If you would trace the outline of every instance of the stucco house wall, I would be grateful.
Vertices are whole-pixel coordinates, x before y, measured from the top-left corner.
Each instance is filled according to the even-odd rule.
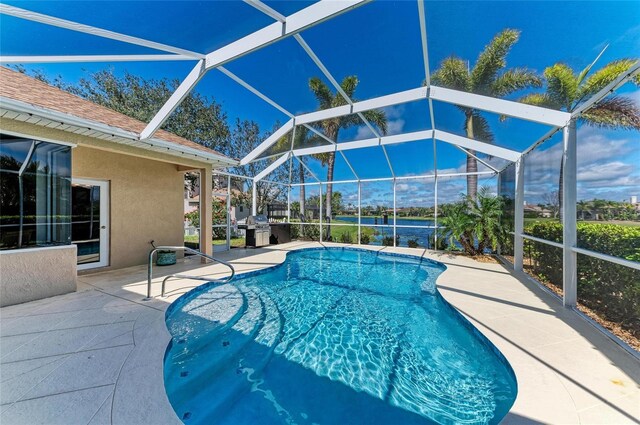
[[[178,165],[79,146],[73,149],[72,160],[72,174],[74,178],[106,180],[110,181],[110,268],[119,268],[146,263],[150,248],[149,241],[154,240],[157,245],[182,245],[184,229],[183,220],[183,196],[184,174],[178,170]]]

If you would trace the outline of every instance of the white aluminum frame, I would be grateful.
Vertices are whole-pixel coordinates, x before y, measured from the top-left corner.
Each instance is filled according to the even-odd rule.
[[[278,157],[252,179],[245,176],[235,176],[253,181],[253,212],[256,212],[256,183],[261,181],[288,186],[289,198],[291,187],[302,185],[291,183],[291,170],[288,184],[266,180],[269,173],[289,160],[291,168],[295,157],[316,180],[303,185],[319,184],[321,195],[323,183],[299,157],[326,152],[340,152],[355,176],[355,180],[334,181],[330,183],[356,182],[358,186],[358,244],[361,239],[361,182],[392,180],[394,188],[394,237],[397,229],[396,218],[395,191],[397,180],[434,178],[435,192],[435,228],[438,215],[438,181],[440,177],[470,175],[466,173],[438,174],[436,140],[452,144],[488,167],[493,171],[473,173],[479,175],[501,173],[508,165],[499,170],[468,151],[470,150],[505,159],[516,164],[516,195],[514,245],[516,269],[522,269],[523,239],[529,239],[563,248],[563,269],[564,304],[569,307],[576,305],[576,257],[578,253],[640,270],[638,263],[576,247],[576,141],[575,120],[611,93],[640,73],[640,62],[636,63],[626,72],[571,112],[566,112],[434,86],[430,76],[425,6],[423,0],[417,0],[422,54],[425,76],[425,86],[355,102],[348,98],[332,75],[302,38],[300,32],[365,4],[371,0],[320,1],[286,17],[259,0],[244,0],[247,4],[270,16],[276,22],[214,51],[204,54],[34,12],[0,3],[0,13],[44,24],[157,50],[167,54],[120,55],[11,56],[0,58],[0,63],[54,63],[109,61],[173,61],[194,60],[198,62],[177,89],[139,135],[98,123],[81,121],[76,124],[99,133],[109,133],[114,141],[153,149],[168,147],[168,143],[152,138],[155,132],[208,71],[215,68],[287,116],[287,122],[240,161],[241,166],[264,158],[260,156],[280,138],[300,124],[327,140],[329,145],[295,149],[292,142],[290,150],[269,157]],[[294,37],[335,88],[345,99],[348,105],[297,115],[291,113],[225,68],[224,64],[290,36]],[[563,130],[563,165],[565,174],[563,182],[563,243],[559,244],[523,234],[524,174],[524,156],[553,136]],[[539,123],[551,126],[551,130],[521,153],[442,131],[437,128],[433,110],[433,100]],[[428,101],[430,130],[382,137],[361,113],[365,111],[422,100]],[[431,139],[433,147],[434,175],[400,177],[395,175],[385,145]],[[357,113],[375,137],[370,139],[339,143],[329,139],[313,127],[313,123],[329,118],[344,116]],[[392,177],[375,179],[360,179],[343,152],[347,150],[378,146],[383,149]],[[44,109],[38,113],[46,119],[57,120],[73,126],[78,120],[71,116]],[[181,154],[225,162],[222,157],[181,146]],[[10,100],[0,99],[5,107],[10,106],[12,111],[28,111],[29,107]],[[232,174],[216,171],[231,178]],[[322,213],[319,225],[322,231]]]

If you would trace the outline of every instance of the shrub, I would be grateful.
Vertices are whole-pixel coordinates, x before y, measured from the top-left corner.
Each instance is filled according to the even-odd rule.
[[[446,250],[449,248],[449,244],[448,244],[446,235],[443,231],[438,231],[437,247],[436,244],[436,240],[435,236],[436,234],[435,232],[429,235],[428,239],[429,241],[429,246],[433,249],[442,250]]]
[[[369,234],[363,233],[361,233],[360,239],[360,243],[364,245],[366,245],[370,244],[370,238]]]
[[[352,244],[353,242],[353,238],[351,233],[349,232],[345,232],[340,235],[339,242],[348,244]]]
[[[226,208],[226,202],[218,199],[212,199],[212,225],[227,225]],[[190,226],[200,228],[200,220],[199,209],[184,214],[184,216]],[[213,239],[222,239],[226,238],[226,228],[213,228]]]
[[[418,248],[419,246],[417,239],[409,239],[407,242],[409,248]]]
[[[308,240],[317,241],[319,240],[320,233],[319,230],[319,226],[315,225],[304,225],[303,227],[302,225],[303,234],[303,238]]]
[[[385,246],[393,246],[394,244],[394,240],[392,236],[384,236],[382,239],[382,245]],[[396,246],[399,245],[399,235],[397,235],[396,238]]]
[[[578,297],[581,303],[597,312],[606,319],[619,323],[635,335],[640,337],[640,271],[588,256],[578,254]],[[577,245],[582,248],[635,261],[640,260],[640,227],[628,227],[610,224],[590,223],[578,223]],[[562,249],[545,244],[531,241],[525,241],[525,253],[532,261],[532,270],[536,275],[560,288],[562,287]],[[535,222],[525,228],[526,233],[543,239],[558,242],[562,241],[562,224],[557,222]]]
[[[300,235],[300,226],[301,225],[292,223],[290,227],[290,236],[292,240],[296,240],[299,239]]]

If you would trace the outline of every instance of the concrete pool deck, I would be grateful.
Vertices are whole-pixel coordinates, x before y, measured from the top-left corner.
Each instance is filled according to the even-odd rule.
[[[163,383],[163,356],[170,337],[165,327],[164,312],[172,301],[201,282],[175,279],[168,284],[169,297],[142,301],[146,293],[146,265],[78,276],[78,292],[0,309],[0,424],[181,424],[168,402]],[[503,265],[476,262],[467,258],[418,249],[369,247],[370,249],[418,255],[445,263],[448,268],[437,280],[441,294],[501,350],[515,371],[518,382],[518,398],[503,423],[514,424],[552,423],[557,424],[612,424],[637,423],[640,416],[640,362],[571,310],[563,308],[559,300],[523,276],[516,276]],[[232,262],[238,273],[259,269],[281,263],[289,250],[322,246],[311,241],[293,243],[252,250],[237,249],[216,254],[218,258]],[[159,295],[162,275],[189,270],[189,274],[222,277],[228,270],[220,265],[202,265],[197,259],[187,259],[174,266],[154,268],[153,295]],[[338,244],[322,244],[326,246],[345,246]]]

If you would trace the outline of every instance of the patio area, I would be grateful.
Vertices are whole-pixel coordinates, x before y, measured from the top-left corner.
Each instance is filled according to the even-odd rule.
[[[79,276],[79,292],[1,309],[2,383],[0,423],[51,424],[81,423],[94,424],[181,423],[168,402],[163,383],[163,357],[170,338],[165,326],[164,313],[172,301],[196,285],[195,281],[176,280],[168,283],[168,298],[159,298],[161,275],[184,271],[201,276],[221,277],[227,272],[222,265],[203,265],[197,260],[189,258],[173,266],[155,269],[152,301],[143,301],[146,291],[146,265]],[[516,373],[519,389],[516,402],[503,423],[636,423],[640,413],[640,362],[571,310],[563,307],[561,300],[521,274],[515,275],[504,265],[478,262],[464,257],[418,249],[383,247],[368,247],[374,249],[421,256],[443,262],[448,268],[438,279],[438,287],[443,296],[472,322],[506,357]],[[338,244],[310,242],[296,242],[254,250],[236,249],[220,254],[220,258],[231,262],[239,273],[281,264],[290,250]]]

